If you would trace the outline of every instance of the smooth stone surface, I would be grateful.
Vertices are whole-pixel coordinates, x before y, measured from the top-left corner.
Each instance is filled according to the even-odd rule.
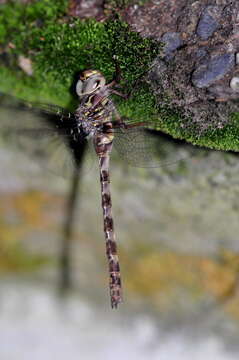
[[[192,76],[192,81],[193,85],[199,88],[202,88],[207,87],[214,83],[216,81],[222,78],[235,64],[235,55],[232,53],[226,53],[212,58],[209,62],[203,64],[197,68],[194,72]]]
[[[165,45],[164,50],[167,55],[172,52],[178,48],[182,45],[182,41],[180,37],[180,34],[176,32],[168,32],[163,35],[161,40],[165,43]]]
[[[207,40],[219,26],[219,24],[212,15],[214,13],[215,15],[218,11],[218,15],[219,15],[220,9],[216,6],[208,6],[204,11],[199,21],[196,32],[199,37],[203,40]]]
[[[236,54],[236,64],[239,65],[239,52],[237,53]]]
[[[239,92],[239,77],[233,77],[230,82],[230,86],[232,89],[233,90],[236,92]]]

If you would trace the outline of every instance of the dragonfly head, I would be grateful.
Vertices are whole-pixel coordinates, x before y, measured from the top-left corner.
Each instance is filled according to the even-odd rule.
[[[77,95],[81,97],[82,96],[92,94],[96,92],[105,86],[106,81],[103,75],[97,70],[86,70],[81,73],[78,81],[76,85],[76,89]]]

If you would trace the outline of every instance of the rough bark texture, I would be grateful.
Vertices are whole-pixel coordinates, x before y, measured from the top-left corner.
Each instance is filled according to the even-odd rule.
[[[124,18],[134,30],[138,32],[144,37],[149,37],[165,43],[163,57],[156,60],[148,78],[158,96],[159,103],[165,104],[165,94],[170,99],[170,103],[182,113],[191,118],[190,125],[196,127],[200,135],[209,128],[220,129],[226,125],[232,112],[238,110],[238,105],[235,100],[239,98],[239,2],[235,0],[202,0],[198,1],[192,0],[164,0],[160,1],[155,0],[147,2],[144,6],[131,5],[124,12]],[[183,128],[189,126],[187,121],[182,121]]]

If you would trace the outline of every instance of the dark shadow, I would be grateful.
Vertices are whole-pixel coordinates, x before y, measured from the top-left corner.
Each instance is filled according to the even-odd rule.
[[[80,186],[80,182],[82,175],[82,169],[84,154],[85,156],[87,142],[84,138],[80,137],[74,129],[77,129],[75,121],[75,118],[69,119],[59,122],[59,117],[48,116],[48,121],[57,126],[57,130],[60,136],[67,134],[67,145],[72,155],[75,167],[70,179],[68,196],[66,200],[65,215],[65,220],[63,225],[58,262],[59,266],[59,276],[58,283],[60,294],[65,296],[73,287],[73,279],[72,258],[73,250],[74,228],[74,224],[77,204],[79,200]],[[65,136],[63,140],[65,141]]]
[[[146,131],[152,136],[158,139],[160,152],[161,151],[160,144],[160,142],[170,144],[178,149],[183,148],[187,150],[192,156],[197,156],[197,155],[201,156],[206,157],[212,153],[226,153],[230,154],[235,157],[239,157],[239,153],[235,151],[231,151],[212,149],[202,146],[198,145],[194,145],[182,139],[176,139],[171,136],[160,131],[156,130],[147,129]]]
[[[77,163],[78,161],[78,166],[73,173],[72,177],[68,196],[67,201],[65,215],[65,223],[63,229],[63,235],[61,245],[59,260],[59,289],[61,293],[65,293],[72,288],[73,284],[72,277],[72,253],[74,225],[75,216],[76,212],[77,200],[79,200],[80,184],[81,174],[83,159],[85,151],[85,146],[81,153],[81,160],[78,156]]]
[[[32,103],[32,107],[27,106],[30,104],[8,95],[0,94],[0,106],[11,109],[17,112],[29,112],[42,115],[39,119],[34,119],[34,115],[30,125],[24,122],[24,117],[22,123],[7,120],[4,125],[0,123],[0,134],[7,137],[10,134],[14,144],[18,136],[22,137],[22,141],[32,139],[31,142],[37,146],[37,142],[41,143],[41,138],[54,135],[59,136],[60,140],[64,142],[71,154],[74,165],[74,170],[71,175],[70,187],[66,202],[65,217],[65,221],[63,225],[62,236],[60,247],[58,263],[59,265],[59,275],[58,286],[61,293],[64,293],[72,287],[72,252],[74,221],[76,209],[76,204],[79,196],[80,186],[80,182],[83,158],[86,150],[86,140],[80,131],[77,121],[73,113],[64,110],[59,107],[43,104]],[[44,163],[44,152],[41,159]],[[31,157],[31,149],[26,146],[26,150],[30,150]],[[25,151],[24,146],[20,151]],[[12,124],[8,128],[8,123]]]

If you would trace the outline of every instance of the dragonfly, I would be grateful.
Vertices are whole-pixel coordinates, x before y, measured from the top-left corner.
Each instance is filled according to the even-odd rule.
[[[155,163],[155,138],[145,130],[156,125],[155,120],[142,122],[121,117],[110,95],[114,94],[126,98],[126,96],[115,89],[117,82],[114,80],[107,84],[106,79],[100,71],[89,69],[80,73],[76,86],[76,92],[79,98],[79,104],[74,112],[70,112],[65,109],[55,105],[40,103],[31,103],[21,100],[17,101],[18,107],[35,111],[39,111],[54,117],[53,123],[46,122],[32,123],[32,121],[14,124],[14,120],[0,121],[0,133],[6,133],[14,136],[15,142],[23,136],[32,138],[36,155],[46,150],[50,139],[54,137],[65,143],[68,149],[71,149],[71,158],[75,168],[79,169],[82,150],[88,141],[92,141],[94,150],[98,158],[101,188],[101,199],[103,214],[103,223],[109,274],[109,286],[111,307],[116,309],[123,299],[120,269],[112,208],[109,166],[112,149],[114,144],[120,155],[130,165],[141,167],[151,167],[160,166],[157,159]],[[15,98],[0,93],[0,104],[11,104],[16,103]]]

